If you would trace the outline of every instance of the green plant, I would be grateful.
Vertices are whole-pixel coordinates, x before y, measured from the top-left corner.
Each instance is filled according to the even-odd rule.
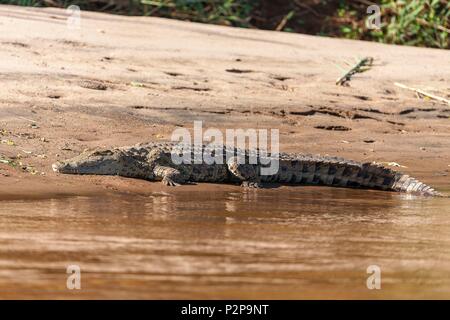
[[[251,16],[251,12],[257,1],[253,0],[226,0],[224,1],[216,0],[141,0],[141,4],[150,7],[146,9],[146,15],[159,15],[200,22],[230,25],[241,27],[248,27]]]
[[[410,1],[398,0],[382,0],[382,8],[383,26],[381,30],[371,32],[371,37],[381,42],[421,46],[426,46],[442,48],[449,48],[450,18],[450,2],[438,0],[414,0]]]
[[[39,5],[41,1],[35,0],[0,0],[0,4],[12,4],[22,6],[39,6]]]

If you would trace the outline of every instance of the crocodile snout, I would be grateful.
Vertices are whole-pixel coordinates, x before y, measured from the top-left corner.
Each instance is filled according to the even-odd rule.
[[[57,162],[53,164],[52,163],[52,168],[54,172],[65,173],[71,173],[75,171],[73,167],[68,163]]]
[[[57,162],[57,163],[52,164],[52,168],[54,172],[59,172],[60,166],[61,168],[61,163]]]

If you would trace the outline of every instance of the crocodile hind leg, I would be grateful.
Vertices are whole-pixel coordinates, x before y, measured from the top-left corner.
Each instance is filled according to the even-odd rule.
[[[231,157],[227,162],[229,172],[237,179],[242,182],[240,186],[251,188],[261,188],[262,186],[258,173],[254,165],[248,164],[244,164],[238,163],[238,157]]]

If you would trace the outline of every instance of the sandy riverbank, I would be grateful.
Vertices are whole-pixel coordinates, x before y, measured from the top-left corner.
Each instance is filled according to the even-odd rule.
[[[443,50],[393,46],[365,42],[323,38],[303,35],[231,28],[146,17],[128,17],[82,12],[81,30],[67,29],[65,10],[0,6],[0,139],[0,155],[28,167],[25,171],[5,163],[0,163],[0,198],[20,198],[116,192],[150,192],[162,185],[114,177],[65,176],[52,173],[51,164],[57,160],[73,156],[86,148],[129,145],[148,140],[167,140],[176,126],[191,128],[194,120],[204,120],[204,127],[231,128],[279,128],[281,150],[336,155],[364,161],[396,162],[405,167],[400,170],[416,175],[427,183],[448,190],[450,165],[450,106],[429,100],[418,99],[414,93],[394,86],[394,81],[435,92],[448,98],[450,94],[450,52]],[[350,87],[337,87],[334,82],[342,72],[335,66],[362,56],[375,57],[373,69],[355,76]],[[203,188],[203,186],[184,186],[181,188]]]

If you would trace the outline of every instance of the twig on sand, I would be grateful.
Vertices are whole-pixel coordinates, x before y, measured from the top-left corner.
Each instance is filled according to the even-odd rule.
[[[409,87],[403,84],[395,82],[394,85],[412,91],[414,91],[419,97],[424,96],[429,97],[427,98],[433,99],[438,101],[443,102],[449,105],[450,105],[450,100],[444,98],[427,92],[423,90],[415,88]]]
[[[341,77],[337,79],[336,84],[337,85],[344,85],[351,80],[351,77],[356,73],[360,73],[365,71],[369,69],[372,64],[374,59],[371,57],[365,57],[357,62],[357,64],[355,65]]]
[[[390,166],[396,167],[407,168],[407,167],[395,162],[379,162],[379,164]]]

